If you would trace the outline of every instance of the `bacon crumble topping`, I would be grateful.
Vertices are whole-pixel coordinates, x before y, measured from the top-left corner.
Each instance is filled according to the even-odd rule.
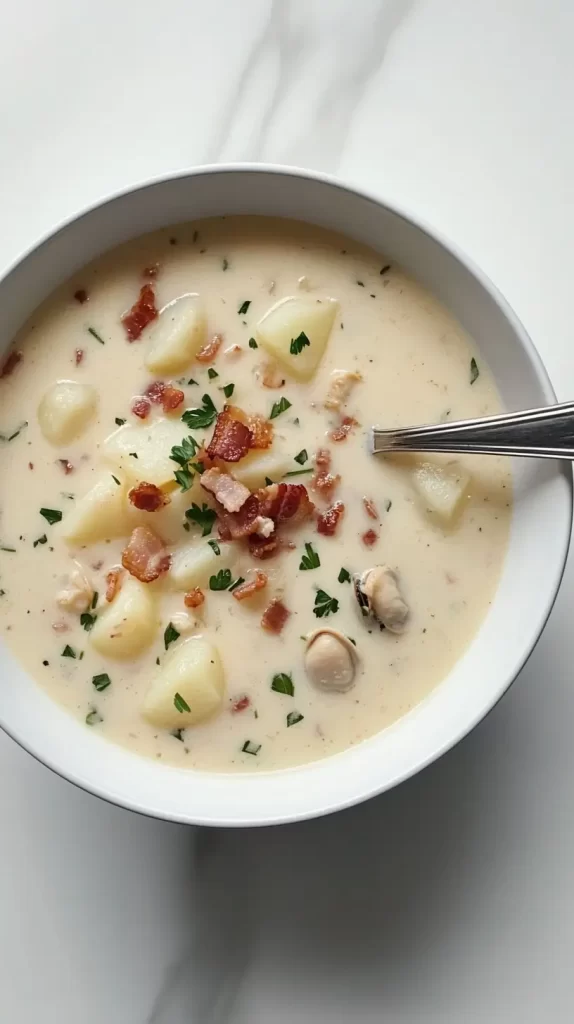
[[[377,509],[373,501],[367,497],[363,497],[363,503],[365,510],[367,514],[371,519],[378,520],[379,517]]]
[[[362,534],[362,538],[361,538],[366,547],[371,547],[375,544],[378,539],[378,535],[376,531],[371,529]]]
[[[83,304],[88,301],[88,294],[85,289],[81,288],[74,292],[74,298],[79,304]]]
[[[122,553],[122,565],[128,572],[142,582],[152,582],[169,569],[171,561],[171,557],[167,551],[161,539],[148,526],[138,526],[133,530],[127,546]]]
[[[250,698],[246,695],[237,699],[232,703],[231,708],[232,713],[237,713],[241,712],[245,710],[250,706],[251,702]]]
[[[241,584],[233,590],[233,597],[240,602],[250,597],[267,586],[268,578],[266,574],[260,570],[256,570],[255,578]]]
[[[141,419],[146,419],[151,411],[151,404],[148,398],[141,396],[136,396],[133,400],[131,406],[131,410],[134,415]]]
[[[340,425],[331,432],[330,435],[331,439],[335,442],[339,442],[344,441],[350,432],[354,427],[359,425],[358,421],[353,417],[349,416],[344,416]]]
[[[82,362],[84,358],[84,350],[76,347],[75,352],[75,356],[74,358],[76,366],[79,366]]]
[[[158,312],[155,302],[155,295],[153,287],[149,282],[142,286],[137,300],[131,308],[121,319],[127,335],[128,341],[132,342],[139,339],[146,326],[158,317]]]
[[[274,599],[264,612],[261,621],[262,627],[269,632],[276,634],[281,632],[291,613],[285,606],[280,599]]]
[[[333,536],[337,529],[339,521],[343,516],[346,508],[342,502],[338,501],[325,511],[319,514],[317,522],[317,532],[326,536]]]
[[[207,456],[212,460],[218,458],[227,462],[237,462],[246,455],[253,443],[253,435],[248,426],[235,416],[232,408],[225,405],[222,412],[218,414],[213,435],[206,450]]]
[[[184,595],[184,605],[188,608],[198,608],[204,603],[205,599],[203,592],[200,588],[194,588]]]
[[[123,568],[117,567],[109,571],[106,575],[106,587],[105,598],[107,602],[111,602],[119,591],[121,587],[121,583],[123,574]]]
[[[73,464],[66,459],[58,459],[57,461],[63,470],[64,474],[69,475],[74,469]]]
[[[326,497],[330,497],[340,481],[340,475],[334,475],[330,473],[331,465],[331,454],[328,448],[320,448],[317,452],[315,458],[316,471],[310,482],[310,486],[315,490]]]
[[[231,475],[224,472],[215,466],[202,474],[200,478],[201,487],[211,493],[227,512],[232,513],[238,512],[246,502],[250,496],[249,490]]]
[[[130,503],[140,510],[148,512],[154,512],[165,505],[169,503],[170,499],[154,484],[142,481],[135,486],[129,491],[128,496]]]
[[[176,409],[183,403],[185,396],[183,391],[161,381],[153,381],[146,389],[144,393],[145,397],[152,403],[158,405],[162,405],[163,410],[166,414]]]
[[[223,341],[223,336],[219,334],[214,334],[212,338],[200,349],[195,358],[199,362],[205,364],[211,364],[215,359]]]

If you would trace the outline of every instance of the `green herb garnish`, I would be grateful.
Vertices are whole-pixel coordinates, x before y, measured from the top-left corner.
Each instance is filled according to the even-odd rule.
[[[324,617],[332,613],[336,613],[339,606],[338,600],[329,596],[324,590],[319,589],[315,597],[314,610],[314,614],[319,618]]]
[[[251,303],[251,300],[245,300],[240,306],[238,310],[238,315],[242,315],[246,314],[248,310]]]
[[[1,544],[0,545],[0,551],[8,552],[10,553],[14,553],[16,552],[16,548],[7,545]]]
[[[183,439],[181,445],[172,447],[170,454],[170,459],[174,461],[184,468],[186,467],[188,462],[194,457],[199,447],[199,445],[191,435]]]
[[[194,502],[190,509],[186,510],[185,515],[187,519],[202,527],[202,537],[208,536],[212,529],[216,518],[216,511],[203,503],[201,508]]]
[[[198,383],[195,379],[191,378],[187,380],[187,386],[198,385]]]
[[[70,645],[66,645],[63,650],[61,656],[69,658],[76,659],[77,656],[75,651]]]
[[[209,427],[214,421],[217,415],[217,410],[210,396],[205,393],[202,397],[202,407],[186,410],[181,417],[183,421],[190,429],[200,429]]]
[[[271,689],[276,692],[294,697],[294,687],[291,675],[286,673],[279,673],[274,675],[271,684]]]
[[[174,642],[179,638],[180,634],[175,628],[170,621],[164,632],[164,641],[165,651],[169,648],[170,644]]]
[[[213,368],[211,366],[208,370],[208,375],[209,379],[214,379],[218,377],[219,375],[217,371]]]
[[[279,401],[274,403],[270,415],[270,419],[274,419],[282,413],[291,407],[291,403],[283,396]]]
[[[347,569],[342,566],[338,575],[338,582],[341,583],[347,582],[350,583],[351,581],[351,576]]]
[[[187,469],[183,469],[175,471],[174,476],[182,491],[186,491],[190,489],[193,483],[194,478],[194,474]]]
[[[173,702],[176,709],[181,713],[191,711],[190,707],[184,698],[180,694],[176,692],[174,696]]]
[[[102,673],[92,677],[92,683],[96,690],[100,692],[106,689],[111,683],[111,679],[107,673]]]
[[[46,520],[50,525],[52,525],[62,520],[62,511],[46,508],[41,508],[40,513]]]
[[[171,730],[170,735],[179,741],[184,742],[183,736],[184,730],[180,728],[175,729]]]
[[[243,583],[246,581],[243,577],[239,577],[231,584],[232,585],[228,588],[230,593]]]
[[[97,619],[97,615],[93,615],[89,612],[85,612],[80,615],[80,623],[87,632],[91,631]]]
[[[291,340],[290,345],[290,354],[295,355],[299,354],[305,346],[310,346],[310,342],[307,336],[304,332],[301,332],[298,337]]]
[[[265,479],[265,484],[266,486],[270,486],[273,484],[273,480],[270,478],[266,476]]]
[[[218,571],[217,575],[212,575],[209,580],[209,588],[214,591],[219,591],[228,589],[232,581],[231,569],[223,569]]]
[[[0,434],[0,441],[9,442],[16,438],[22,431],[24,429],[28,426],[28,422],[24,421],[21,425],[9,434]]]
[[[221,554],[220,548],[217,542],[213,539],[208,541],[209,546],[211,547],[217,557]]]
[[[253,349],[257,349],[258,348],[258,344],[255,338],[251,337],[248,343],[249,347]]]
[[[305,468],[300,470],[294,471],[290,471],[284,474],[285,478],[290,477],[309,474],[314,472],[313,468]]]
[[[115,420],[116,425],[121,426],[125,424],[127,419],[119,417],[116,417]]]
[[[299,567],[300,570],[309,570],[317,568],[321,565],[318,553],[313,548],[311,543],[306,543],[305,548],[306,554],[302,556],[302,558]]]
[[[33,546],[34,548],[40,545],[47,543],[47,536],[48,535],[44,534],[38,538],[33,542]]]
[[[86,724],[90,726],[103,722],[103,718],[97,709],[93,708],[88,712],[85,720]]]
[[[94,328],[90,326],[90,327],[87,328],[89,334],[90,333],[100,344],[104,345],[106,343],[103,339]]]
[[[289,712],[286,718],[287,726],[288,727],[292,726],[303,720],[304,716],[300,713],[296,711],[291,711],[293,712]]]
[[[99,595],[97,591],[94,591],[91,603],[91,607],[92,611],[96,607],[98,600]]]
[[[112,478],[117,485],[120,486],[121,486],[121,482],[120,481],[116,476],[112,474]]]
[[[389,499],[388,498],[385,502],[385,510],[386,512],[390,511],[390,510],[392,506],[392,501]]]
[[[222,270],[225,271],[228,269],[229,265],[229,263],[227,259],[225,258],[223,258],[222,263]]]
[[[307,450],[303,449],[294,457],[294,461],[303,466],[308,460],[308,454]]]
[[[479,376],[480,372],[476,361],[474,357],[470,360],[470,383],[472,386]]]
[[[254,756],[258,754],[261,749],[261,744],[257,744],[249,740],[246,740],[241,749],[243,753],[244,752]]]
[[[138,459],[139,457],[137,453],[138,452],[129,452],[128,455],[133,458]]]
[[[234,382],[226,385],[221,389],[223,392],[225,397],[230,398],[234,391],[234,386],[235,388]]]

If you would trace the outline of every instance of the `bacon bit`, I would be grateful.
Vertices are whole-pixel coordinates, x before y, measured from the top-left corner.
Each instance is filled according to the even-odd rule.
[[[73,298],[80,304],[83,304],[88,301],[88,294],[86,290],[82,288],[75,291]]]
[[[235,599],[240,602],[251,596],[260,590],[266,587],[268,580],[267,574],[257,569],[255,579],[251,580],[240,585],[232,592]]]
[[[314,509],[305,486],[293,484],[279,483],[261,489],[256,493],[259,501],[259,515],[272,519],[276,524],[288,521],[297,523],[309,518]]]
[[[151,279],[157,277],[160,267],[159,263],[155,263],[144,268],[143,272],[143,276]]]
[[[253,436],[251,448],[256,449],[267,449],[272,445],[274,432],[273,423],[262,416],[258,415],[251,415],[248,419],[248,426]]]
[[[64,471],[65,475],[69,475],[74,469],[74,466],[68,460],[64,459],[58,459],[57,461]]]
[[[243,711],[249,707],[251,703],[249,696],[244,696],[239,698],[232,703],[231,709],[232,713],[238,713]]]
[[[218,511],[219,536],[223,540],[241,539],[258,531],[259,502],[255,494],[251,494],[237,513],[228,513],[223,510]]]
[[[230,361],[234,361],[240,357],[244,350],[240,345],[235,344],[224,350],[223,355],[227,357]]]
[[[133,530],[127,546],[122,553],[122,566],[131,574],[142,582],[152,582],[169,569],[171,561],[171,557],[164,546],[163,541],[148,526],[138,526]]]
[[[82,363],[85,354],[83,349],[77,348],[75,350],[75,365],[78,366]]]
[[[205,596],[200,588],[195,588],[185,594],[184,601],[185,606],[189,608],[198,608],[205,602]]]
[[[134,415],[143,420],[147,418],[151,410],[151,404],[148,398],[142,396],[138,396],[132,400],[131,410]]]
[[[339,427],[335,428],[330,434],[330,438],[335,442],[339,442],[344,441],[353,428],[354,427],[359,425],[358,421],[353,417],[345,416],[342,421]]]
[[[201,487],[214,495],[216,499],[224,508],[227,512],[232,513],[238,512],[250,496],[249,490],[232,476],[215,467],[204,472],[200,478]]]
[[[310,482],[310,486],[315,490],[329,498],[340,481],[340,475],[333,475],[330,473],[331,463],[331,454],[329,450],[325,448],[319,448],[316,454],[315,459],[316,472]]]
[[[219,458],[227,462],[237,462],[246,455],[252,445],[253,435],[251,431],[240,419],[236,418],[230,408],[226,404],[217,418],[212,438],[206,450],[209,459]]]
[[[105,598],[107,602],[111,602],[119,591],[121,587],[121,583],[123,574],[123,568],[117,567],[108,572],[106,575],[106,587]]]
[[[70,627],[66,622],[62,621],[59,621],[52,623],[52,629],[55,633],[60,634],[65,633],[69,631]]]
[[[18,364],[19,364],[23,357],[22,352],[16,351],[12,351],[8,356],[0,372],[0,378],[4,378],[11,375]]]
[[[374,520],[379,520],[378,512],[375,505],[372,500],[366,497],[363,497],[363,502],[367,515]]]
[[[165,382],[157,380],[151,383],[145,390],[144,394],[152,403],[157,405],[162,404],[164,392],[167,386]]]
[[[278,389],[285,385],[285,378],[281,376],[279,368],[273,362],[267,362],[256,368],[256,373],[257,377],[261,382],[263,386],[269,389]]]
[[[213,362],[223,341],[223,336],[219,334],[214,334],[212,338],[200,349],[196,356],[197,361],[204,364],[208,364]]]
[[[140,510],[148,512],[154,512],[165,505],[169,503],[170,500],[156,485],[145,482],[140,482],[128,492],[129,501]]]
[[[31,470],[35,469],[34,468],[34,464],[31,462],[28,463],[28,468]]]
[[[358,372],[354,371],[340,370],[336,370],[332,372],[327,396],[324,402],[324,407],[328,409],[338,411],[348,398],[355,383],[363,379],[362,375]]]
[[[158,312],[155,303],[155,297],[154,290],[151,284],[144,284],[140,290],[139,296],[137,301],[131,308],[121,319],[126,331],[128,341],[132,342],[140,338],[143,331],[148,324],[157,318]]]
[[[371,529],[364,533],[361,538],[366,547],[371,547],[375,544],[378,539],[378,535],[376,531]]]
[[[265,611],[261,620],[261,624],[264,629],[275,634],[279,634],[282,630],[291,613],[283,604],[279,599],[274,599]]]
[[[326,536],[334,536],[339,522],[345,511],[345,505],[338,500],[334,505],[318,516],[317,527],[317,532]]]
[[[260,560],[265,560],[273,555],[279,546],[279,540],[277,536],[273,534],[267,538],[258,534],[254,533],[248,536],[248,544],[251,555]]]
[[[182,390],[175,388],[171,385],[166,385],[163,395],[162,404],[163,410],[166,414],[176,409],[183,403],[185,396]]]

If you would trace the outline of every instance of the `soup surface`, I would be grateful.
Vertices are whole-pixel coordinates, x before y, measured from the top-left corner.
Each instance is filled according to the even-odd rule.
[[[433,297],[384,259],[350,241],[302,224],[248,217],[212,219],[155,233],[115,250],[87,267],[40,308],[17,337],[0,379],[1,480],[0,623],[6,641],[33,677],[83,724],[134,751],[183,767],[220,771],[280,769],[330,755],[371,736],[408,712],[443,679],[479,628],[497,584],[509,531],[511,487],[507,464],[494,458],[457,461],[377,458],[368,453],[368,428],[483,415],[501,409],[491,375],[455,320]]]

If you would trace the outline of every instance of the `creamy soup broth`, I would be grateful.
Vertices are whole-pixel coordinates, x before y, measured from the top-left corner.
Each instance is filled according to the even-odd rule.
[[[511,488],[507,463],[494,458],[431,463],[464,491],[452,516],[434,507],[417,475],[419,461],[371,457],[367,447],[368,428],[497,413],[502,406],[489,371],[458,323],[432,296],[387,260],[347,239],[301,224],[248,217],[190,223],[141,238],[92,263],[39,308],[16,340],[0,386],[1,476],[0,624],[6,642],[33,677],[82,724],[136,752],[181,767],[221,771],[280,769],[332,755],[386,728],[424,699],[452,668],[480,626],[496,589],[509,531]],[[180,419],[185,410],[201,408],[206,394],[220,413],[225,402],[268,419],[274,405],[291,403],[273,418],[273,451],[285,455],[285,466],[274,479],[305,486],[316,508],[303,522],[270,525],[280,540],[279,550],[263,561],[252,556],[246,540],[221,542],[216,521],[207,537],[184,513],[191,505],[214,507],[213,495],[202,488],[190,458],[191,488],[185,493],[172,474],[187,466],[173,462],[171,482],[160,486],[171,502],[159,511],[138,511],[127,497],[123,532],[88,543],[69,543],[64,532],[76,505],[99,479],[113,477],[124,495],[135,483],[124,475],[129,453],[114,463],[103,445],[108,436],[130,424],[144,431],[165,416],[161,404],[151,404],[145,421],[133,414],[133,400],[158,378],[184,393],[184,401],[166,416],[181,437],[208,444],[215,426],[190,428]],[[267,575],[266,586],[242,602],[229,589],[211,590],[208,579],[198,588],[172,589],[169,570],[147,584],[154,607],[144,650],[120,659],[93,647],[98,622],[119,597],[131,573],[118,574],[120,589],[111,603],[106,600],[107,574],[120,565],[132,529],[144,523],[158,535],[170,555],[183,545],[214,543],[235,554],[218,556],[232,579],[253,580],[256,569]],[[197,293],[206,318],[202,345],[218,334],[224,338],[211,364],[192,359],[175,373],[151,373],[144,361],[164,313],[130,343],[122,318],[147,282],[159,310],[185,293]],[[338,304],[323,356],[309,381],[300,381],[258,341],[258,322],[274,304],[287,297]],[[199,637],[211,642],[221,660],[224,689],[207,719],[185,728],[191,704],[176,682],[154,722],[141,713],[147,694],[178,647]],[[408,613],[399,634],[360,614],[351,577],[375,566],[391,567]],[[89,386],[92,405],[73,440],[55,444],[45,438],[37,413],[44,395],[62,379]],[[323,689],[305,671],[307,637],[323,627],[352,639],[352,685],[342,693]],[[316,453],[322,448],[331,452],[330,472],[341,479],[331,493],[314,489]],[[344,382],[348,395],[339,408],[324,408],[336,370],[362,375]],[[262,615],[274,599],[291,613],[278,634],[263,629]],[[338,501],[345,507],[333,537],[318,533],[316,517]],[[292,359],[308,358],[304,321],[293,334],[301,348]],[[186,608],[184,594],[201,590],[202,605]],[[59,429],[48,399],[48,432]],[[218,465],[240,476],[241,461]],[[90,591],[78,597],[78,580],[84,578]],[[215,562],[210,576],[227,583]],[[349,640],[340,650],[349,667]],[[329,437],[343,425],[344,440]],[[235,385],[228,399],[222,388]],[[312,567],[300,569],[304,555]]]

